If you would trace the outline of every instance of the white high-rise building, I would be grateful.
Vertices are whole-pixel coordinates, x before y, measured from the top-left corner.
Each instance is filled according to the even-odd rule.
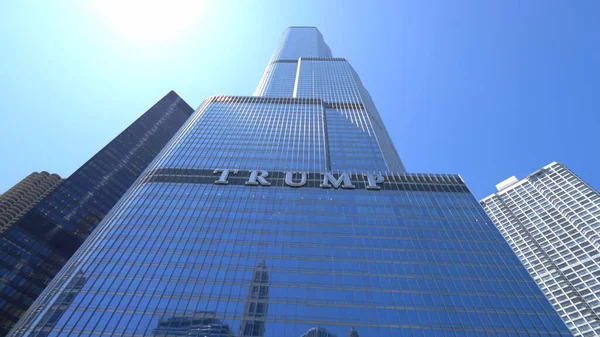
[[[498,192],[481,200],[481,204],[527,269],[575,336],[600,336],[600,194],[589,185],[562,164],[554,162],[518,181],[514,176],[497,185]]]

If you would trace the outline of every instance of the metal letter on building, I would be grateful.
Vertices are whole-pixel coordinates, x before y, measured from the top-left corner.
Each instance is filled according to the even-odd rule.
[[[286,171],[285,174],[285,183],[287,186],[296,187],[300,187],[305,185],[307,181],[307,173],[305,172],[298,172]],[[298,173],[301,174],[301,181],[299,182],[295,182],[293,181],[293,177],[294,173]]]
[[[368,183],[367,187],[365,188],[368,190],[381,190],[380,186],[376,185],[384,182],[384,177],[380,174],[367,173],[363,176],[367,177]]]
[[[215,181],[215,184],[228,184],[227,178],[230,173],[237,174],[238,172],[238,170],[221,169],[217,169],[212,173],[221,173],[221,174],[218,180]]]
[[[351,182],[350,177],[347,173],[343,173],[337,178],[334,177],[332,173],[329,172],[325,173],[321,173],[323,176],[323,183],[319,187],[325,188],[329,188],[333,187],[338,188],[341,186],[345,189],[354,189],[355,187]]]
[[[268,185],[272,184],[265,179],[268,175],[268,172],[263,170],[252,170],[249,179],[245,184],[248,185],[256,186],[260,184],[260,185],[265,186],[270,186]]]

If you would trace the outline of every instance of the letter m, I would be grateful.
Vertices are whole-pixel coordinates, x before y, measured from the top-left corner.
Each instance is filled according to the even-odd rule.
[[[339,188],[341,184],[341,187],[347,189],[354,189],[355,187],[351,182],[350,177],[347,173],[343,173],[336,179],[333,174],[329,172],[326,173],[321,173],[323,177],[323,181],[320,187],[325,188],[332,188],[330,187]]]

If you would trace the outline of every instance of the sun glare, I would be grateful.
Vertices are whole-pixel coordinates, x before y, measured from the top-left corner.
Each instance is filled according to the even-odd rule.
[[[162,42],[178,38],[187,33],[201,18],[202,13],[205,8],[205,2],[200,0],[171,0],[167,1],[145,0],[99,0],[92,2],[92,12],[106,22],[120,35],[127,39],[142,42]]]

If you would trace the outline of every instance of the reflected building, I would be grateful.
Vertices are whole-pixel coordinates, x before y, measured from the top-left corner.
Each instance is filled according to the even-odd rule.
[[[44,337],[49,334],[54,323],[60,318],[61,318],[65,311],[72,303],[75,298],[80,292],[87,279],[83,275],[85,274],[83,270],[79,270],[73,278],[66,284],[57,301],[62,304],[53,311],[46,311],[42,313],[43,317],[41,317],[45,323],[44,327],[42,327],[37,335],[39,337]]]
[[[406,173],[375,105],[353,68],[344,58],[334,57],[315,27],[291,27],[284,33],[253,97],[213,96],[203,103],[98,226],[12,332],[10,336],[38,336],[45,325],[43,313],[62,309],[59,295],[81,269],[87,282],[59,319],[49,327],[50,336],[155,336],[160,326],[185,325],[168,320],[186,312],[210,312],[244,336],[367,336],[387,337],[410,336],[570,336],[568,330],[458,175]]]
[[[244,306],[243,315],[238,332],[238,337],[263,337],[265,333],[265,323],[267,316],[268,310],[269,278],[266,263],[264,259],[256,266],[253,272],[253,275]]]

